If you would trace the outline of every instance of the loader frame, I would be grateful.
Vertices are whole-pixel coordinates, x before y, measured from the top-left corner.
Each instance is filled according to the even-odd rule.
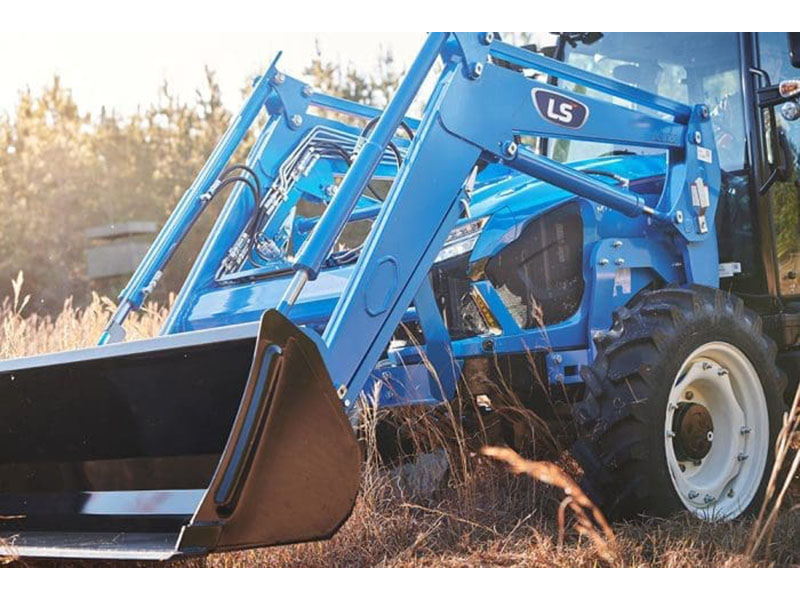
[[[125,315],[141,306],[178,244],[204,208],[203,197],[214,184],[264,105],[270,117],[252,148],[246,164],[264,174],[268,186],[286,153],[315,127],[332,126],[331,120],[314,116],[312,106],[369,119],[382,116],[324,212],[293,262],[275,268],[235,274],[239,280],[296,273],[277,309],[287,314],[305,283],[327,275],[321,267],[346,223],[367,217],[377,217],[370,240],[354,273],[346,272],[348,285],[329,320],[332,299],[317,313],[305,314],[302,305],[291,316],[302,324],[328,311],[321,345],[338,388],[361,391],[403,313],[413,304],[427,337],[452,345],[423,281],[431,262],[460,215],[458,202],[470,172],[479,157],[496,162],[570,192],[564,199],[582,198],[630,218],[647,221],[627,239],[601,240],[587,261],[588,303],[571,322],[546,333],[523,330],[509,322],[492,349],[497,352],[521,352],[544,347],[583,348],[590,360],[593,335],[607,328],[612,310],[620,304],[612,289],[617,268],[652,269],[661,281],[718,284],[714,214],[720,179],[706,107],[688,106],[570,66],[478,34],[431,35],[391,103],[384,112],[312,92],[307,85],[277,71],[277,57],[254,87],[253,93],[196,180],[184,196],[120,298],[120,306],[101,343],[116,339]],[[540,156],[513,142],[520,135],[622,143],[667,150],[669,163],[661,201],[651,206],[636,194]],[[203,293],[226,285],[214,277],[225,252],[233,244],[254,204],[249,189],[238,183],[188,278],[164,329],[164,334],[185,331],[187,311]],[[667,119],[584,96],[578,101],[588,108],[588,121],[575,130],[542,116],[531,96],[539,91],[580,98],[491,63],[489,58],[558,77],[658,112]],[[446,65],[421,124],[404,116],[433,63],[441,54]],[[365,186],[375,174],[398,178],[383,206],[365,206]],[[300,191],[323,196],[332,181],[330,172],[310,176]],[[465,356],[473,353],[480,340],[436,352],[429,342],[427,351],[435,355]],[[398,173],[392,164],[388,143],[402,144],[407,160]],[[694,206],[691,185],[699,178],[707,187],[707,206]],[[418,140],[409,147],[395,133],[403,121],[417,132]],[[386,287],[384,276],[395,283],[389,298],[369,299],[366,290]],[[443,193],[448,212],[433,216],[430,198]],[[413,225],[420,243],[416,245],[401,233]],[[496,295],[487,290],[488,303],[502,315]],[[387,265],[372,274],[371,260]],[[668,249],[674,237],[682,256]],[[230,305],[228,293],[215,302]],[[347,352],[341,352],[338,340],[346,340]],[[353,309],[362,300],[370,306]],[[426,210],[423,223],[416,219]]]
[[[297,272],[278,308],[286,314],[306,283],[328,275],[321,267],[346,222],[378,214],[373,234],[354,273],[346,269],[347,287],[340,299],[330,297],[320,310],[305,313],[302,303],[292,315],[300,324],[325,317],[321,346],[338,389],[356,390],[346,400],[350,406],[366,382],[402,314],[413,304],[427,339],[440,341],[426,344],[439,374],[455,372],[445,357],[481,354],[482,340],[452,344],[423,280],[432,259],[459,217],[458,200],[464,196],[463,186],[476,161],[483,157],[568,191],[565,201],[578,196],[630,218],[649,221],[626,239],[600,241],[587,261],[588,301],[575,319],[546,333],[524,330],[506,318],[502,336],[493,343],[493,351],[508,353],[547,347],[572,349],[572,362],[591,360],[593,335],[607,328],[611,313],[624,297],[614,298],[614,276],[619,268],[653,270],[661,281],[718,284],[715,235],[712,224],[720,181],[706,107],[691,107],[566,65],[480,34],[439,34],[429,38],[396,96],[385,112],[294,261],[266,273],[270,278]],[[269,186],[286,152],[316,127],[333,124],[310,113],[311,106],[374,119],[379,111],[312,92],[308,86],[277,71],[277,58],[255,85],[253,94],[175,211],[120,298],[120,307],[101,343],[112,340],[129,311],[138,308],[156,283],[172,251],[204,207],[202,198],[212,187],[264,104],[270,116],[248,157],[247,165],[265,174]],[[660,202],[651,206],[642,197],[532,153],[513,142],[520,135],[624,143],[668,150],[668,176]],[[231,247],[253,205],[248,188],[240,182],[235,189],[188,278],[163,332],[185,331],[187,312],[203,294],[222,285],[214,276],[227,248]],[[664,119],[584,96],[579,100],[588,110],[586,122],[574,130],[541,114],[532,95],[546,93],[578,98],[492,63],[489,58],[562,78],[660,113]],[[446,65],[421,124],[404,116],[435,60],[441,55]],[[382,206],[364,206],[364,187],[376,173],[399,180]],[[394,135],[404,119],[420,139],[404,151],[408,161],[394,174],[388,143],[406,144]],[[302,191],[319,195],[333,183],[327,172],[309,177]],[[692,183],[699,178],[707,188],[707,206],[693,206]],[[432,214],[430,198],[443,193],[448,212]],[[503,314],[497,295],[485,288],[485,298],[493,314]],[[366,290],[391,286],[388,298],[369,299]],[[413,224],[419,246],[400,233]],[[235,290],[214,300],[229,307]],[[444,388],[452,393],[455,377],[445,375]],[[672,237],[677,241],[682,257],[670,251]],[[239,279],[266,274],[262,271],[236,274]],[[421,209],[433,225],[418,222]],[[563,366],[551,365],[554,374],[564,376]],[[338,340],[346,340],[347,352],[342,352]],[[328,321],[334,299],[338,302]],[[435,190],[427,182],[438,181]]]

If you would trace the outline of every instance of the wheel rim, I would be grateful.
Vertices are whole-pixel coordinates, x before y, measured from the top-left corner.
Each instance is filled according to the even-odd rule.
[[[666,411],[665,444],[667,461],[674,488],[685,507],[704,520],[732,519],[743,513],[756,496],[762,480],[768,457],[769,427],[766,397],[758,375],[750,360],[738,348],[723,342],[712,342],[698,348],[685,360],[674,381]]]

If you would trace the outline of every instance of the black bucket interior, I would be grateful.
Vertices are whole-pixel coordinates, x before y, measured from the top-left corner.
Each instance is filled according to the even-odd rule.
[[[254,328],[224,332],[190,334],[0,363],[0,535],[16,531],[115,531],[165,531],[187,521],[199,503],[213,475],[231,429],[247,380],[255,344]]]

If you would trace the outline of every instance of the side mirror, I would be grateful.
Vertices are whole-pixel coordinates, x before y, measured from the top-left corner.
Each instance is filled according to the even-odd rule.
[[[800,32],[789,32],[787,35],[788,39],[789,53],[790,61],[793,67],[800,68]]]

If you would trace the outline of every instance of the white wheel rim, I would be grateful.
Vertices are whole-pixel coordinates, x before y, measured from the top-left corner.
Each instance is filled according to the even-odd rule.
[[[712,342],[698,348],[685,360],[674,381],[666,411],[665,446],[668,465],[674,487],[683,504],[695,515],[705,520],[733,519],[743,513],[753,500],[759,489],[767,462],[769,437],[769,423],[765,393],[757,373],[751,362],[738,348],[723,342]],[[690,407],[696,413],[710,416],[714,429],[707,436],[711,447],[702,458],[688,458],[683,450],[687,434],[681,417]]]

